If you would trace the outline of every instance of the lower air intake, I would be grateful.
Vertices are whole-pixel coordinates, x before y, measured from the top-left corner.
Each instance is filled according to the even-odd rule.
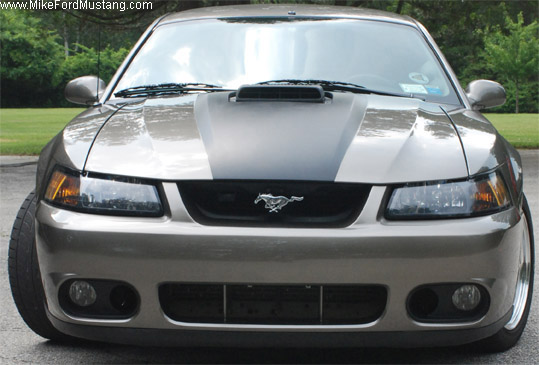
[[[370,323],[379,318],[385,310],[387,299],[387,292],[384,287],[376,285],[329,285],[325,286],[313,285],[234,285],[212,284],[190,284],[168,283],[159,287],[159,297],[162,309],[167,316],[175,321],[191,323],[212,323],[278,325],[349,325]]]

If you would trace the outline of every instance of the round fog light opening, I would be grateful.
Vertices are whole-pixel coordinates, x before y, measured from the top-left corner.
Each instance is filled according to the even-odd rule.
[[[97,298],[96,292],[93,286],[89,283],[85,281],[75,281],[70,285],[69,292],[69,296],[72,302],[77,305],[82,307],[86,307],[94,304]]]
[[[481,296],[480,291],[477,286],[473,285],[464,285],[455,290],[452,296],[452,302],[455,307],[460,310],[465,311],[470,311],[476,308],[479,304],[481,300]]]

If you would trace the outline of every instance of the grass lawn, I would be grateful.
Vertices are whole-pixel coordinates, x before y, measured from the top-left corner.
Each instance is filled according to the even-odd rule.
[[[61,108],[39,109],[0,109],[0,155],[38,155],[45,144],[54,136],[75,116],[84,110],[83,108]],[[518,148],[539,148],[539,114],[484,114],[493,123],[503,136]]]
[[[496,127],[500,134],[504,136],[512,145],[518,148],[539,148],[539,114],[485,114],[485,117]]]
[[[84,110],[84,108],[33,108],[29,109],[0,109],[0,154],[5,155],[38,155],[47,142],[59,132],[71,119]]]

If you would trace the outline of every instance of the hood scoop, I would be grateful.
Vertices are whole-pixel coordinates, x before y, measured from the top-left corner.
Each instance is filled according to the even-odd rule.
[[[268,101],[275,102],[275,101],[292,102],[325,103],[325,97],[331,95],[325,93],[321,86],[317,85],[245,85],[240,87],[236,93],[231,95],[230,102],[237,102]]]

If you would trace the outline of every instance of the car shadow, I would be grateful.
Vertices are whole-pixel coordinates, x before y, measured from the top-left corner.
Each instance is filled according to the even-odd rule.
[[[352,348],[333,348],[329,349],[319,348],[237,348],[180,347],[172,348],[126,346],[92,342],[78,342],[67,345],[49,341],[39,344],[49,351],[79,351],[83,353],[87,352],[98,362],[121,363],[150,363],[205,364],[209,363],[240,364],[256,363],[261,364],[310,364],[314,363],[327,364],[377,363],[388,364],[405,364],[410,363],[425,364],[487,362],[496,355],[482,353],[472,345],[453,347],[410,349],[365,348],[358,349]]]

